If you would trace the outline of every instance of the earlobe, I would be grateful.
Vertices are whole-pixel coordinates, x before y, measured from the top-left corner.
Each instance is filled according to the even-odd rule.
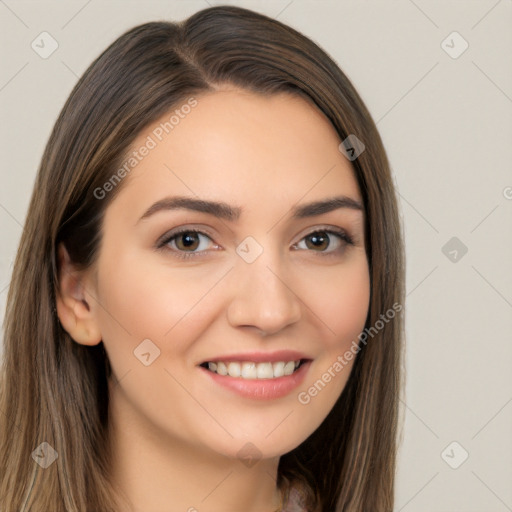
[[[97,309],[93,303],[92,295],[86,291],[87,277],[85,272],[75,269],[65,247],[61,242],[58,247],[58,265],[59,285],[56,291],[56,304],[57,312],[61,325],[77,343],[88,345],[95,345],[102,341],[101,333],[99,329],[96,314]]]

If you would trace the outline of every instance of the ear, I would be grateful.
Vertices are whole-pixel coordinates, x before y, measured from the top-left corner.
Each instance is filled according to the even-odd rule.
[[[92,280],[87,272],[77,270],[73,265],[65,247],[61,242],[57,251],[59,282],[58,290],[56,290],[56,304],[58,317],[62,326],[76,342],[85,345],[95,345],[103,341],[96,316],[97,309],[97,303],[91,292],[94,291]]]

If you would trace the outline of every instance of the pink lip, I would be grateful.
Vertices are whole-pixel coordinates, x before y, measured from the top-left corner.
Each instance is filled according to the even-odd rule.
[[[246,379],[239,377],[222,376],[203,367],[198,368],[205,373],[216,383],[244,397],[259,400],[268,400],[280,398],[287,395],[302,383],[308,371],[312,361],[310,360],[304,363],[291,375],[270,379]],[[256,361],[245,354],[243,360]],[[289,359],[283,358],[285,360],[294,360],[293,357]],[[272,359],[278,361],[282,361],[283,359]],[[264,361],[269,361],[269,359],[264,359]],[[295,360],[302,358],[298,357]],[[233,359],[228,360],[233,361]]]
[[[215,362],[219,361],[228,362],[275,362],[284,361],[284,362],[301,360],[302,359],[311,359],[306,355],[296,351],[282,350],[269,353],[258,352],[230,354],[231,355],[217,356],[213,357],[202,362]]]

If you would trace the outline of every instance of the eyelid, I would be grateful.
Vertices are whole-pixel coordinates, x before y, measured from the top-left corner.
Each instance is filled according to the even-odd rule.
[[[193,251],[184,251],[171,248],[166,246],[176,237],[181,234],[190,232],[205,236],[211,240],[211,242],[219,246],[214,240],[210,230],[204,226],[198,226],[190,227],[185,225],[173,229],[161,236],[155,244],[155,248],[159,250],[168,250],[175,254],[175,256],[182,259],[200,258],[211,251],[205,250],[197,252]],[[324,257],[335,256],[344,251],[349,246],[357,245],[357,238],[353,236],[345,229],[338,226],[326,225],[319,225],[309,228],[305,233],[301,234],[299,240],[291,245],[294,249],[302,240],[311,235],[320,232],[325,232],[331,235],[337,236],[341,241],[342,246],[330,251],[323,251],[305,250],[305,252],[315,252]]]
[[[341,237],[345,237],[353,243],[354,243],[354,238],[347,229],[337,226],[326,224],[316,226],[307,229],[305,233],[301,235],[299,241],[300,241],[307,236],[311,235],[311,234],[324,231],[329,233],[333,233]]]
[[[155,243],[155,247],[160,247],[168,243],[169,239],[181,233],[186,232],[195,232],[200,234],[204,234],[213,240],[213,234],[207,227],[201,226],[197,226],[191,227],[184,225],[170,230],[158,238]]]

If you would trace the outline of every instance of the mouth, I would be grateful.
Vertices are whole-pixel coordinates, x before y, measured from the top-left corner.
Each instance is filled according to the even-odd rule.
[[[312,359],[295,359],[276,361],[265,361],[260,359],[260,361],[228,361],[224,360],[208,361],[198,365],[199,370],[208,380],[208,385],[213,384],[212,390],[216,390],[218,386],[247,399],[269,401],[287,397],[305,380],[313,361]]]
[[[308,359],[299,359],[295,360],[271,362],[239,361],[208,361],[201,364],[200,366],[213,373],[221,376],[245,379],[248,380],[263,380],[276,379],[294,374],[305,364],[311,360]]]

